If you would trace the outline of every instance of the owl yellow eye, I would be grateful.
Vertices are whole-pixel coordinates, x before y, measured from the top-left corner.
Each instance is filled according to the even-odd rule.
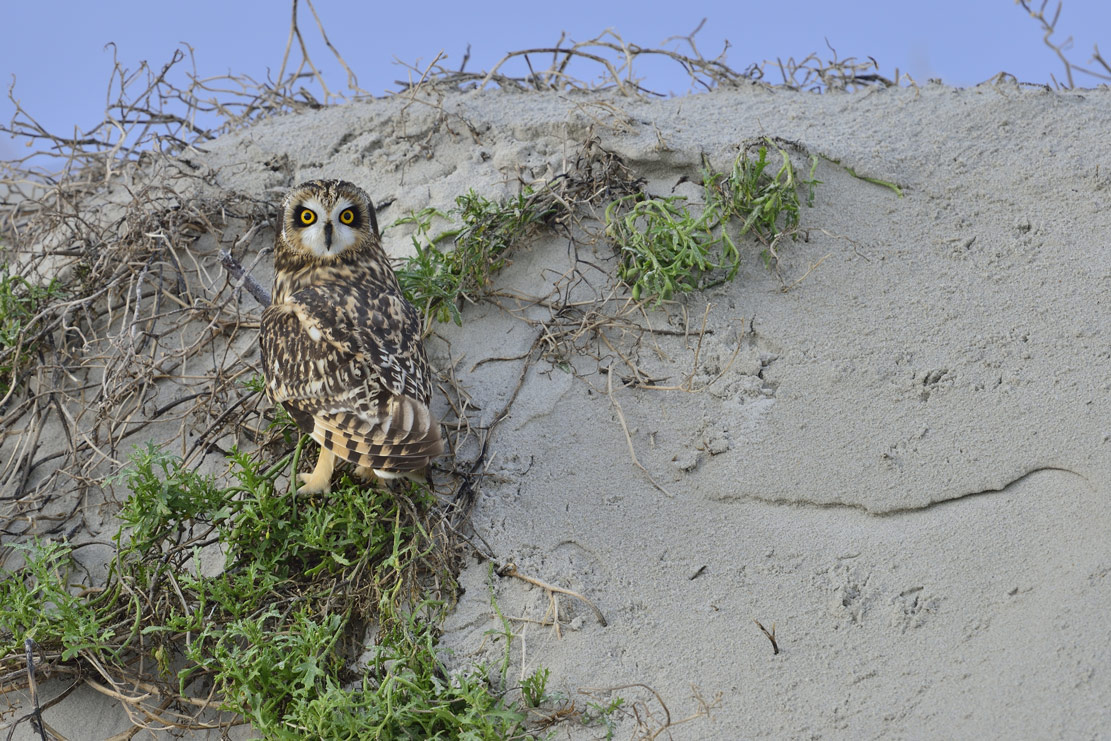
[[[311,209],[304,208],[300,211],[299,218],[302,225],[310,225],[314,223],[316,219],[316,214]]]
[[[349,225],[353,223],[355,219],[355,213],[353,209],[348,208],[342,211],[339,217],[341,222],[346,225]]]

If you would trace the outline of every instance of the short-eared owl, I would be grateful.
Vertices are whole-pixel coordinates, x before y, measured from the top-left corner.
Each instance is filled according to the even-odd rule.
[[[260,336],[263,366],[269,398],[283,405],[300,427],[322,447],[313,474],[299,474],[303,493],[328,493],[336,456],[356,463],[359,476],[426,478],[430,460],[444,450],[439,423],[430,413],[431,379],[421,340],[422,321],[416,309],[405,300],[380,242],[373,202],[361,188],[341,180],[314,180],[296,187],[284,198],[274,258],[275,280],[271,305],[263,313]]]

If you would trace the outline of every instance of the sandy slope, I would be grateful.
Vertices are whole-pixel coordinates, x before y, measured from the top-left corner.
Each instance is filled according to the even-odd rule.
[[[580,592],[602,610],[606,627],[580,601],[561,596],[562,636],[532,622],[551,617],[546,592],[513,578],[488,577],[489,564],[475,562],[461,575],[465,591],[443,637],[456,665],[503,656],[489,586],[518,635],[511,649],[515,676],[548,666],[551,686],[584,707],[582,690],[642,683],[656,690],[676,721],[698,709],[691,687],[715,706],[710,715],[673,729],[674,738],[805,737],[1096,737],[1111,727],[1111,501],[1111,346],[1109,330],[1111,131],[1111,93],[1057,93],[1002,85],[818,95],[750,89],[653,102],[609,97],[484,92],[413,104],[397,98],[281,118],[217,141],[203,157],[222,186],[268,197],[312,176],[342,177],[362,184],[380,204],[383,225],[425,205],[446,208],[469,187],[492,197],[516,193],[517,181],[550,179],[592,131],[658,194],[698,195],[681,177],[696,175],[701,152],[726,168],[740,141],[763,135],[787,138],[865,174],[904,185],[904,198],[822,160],[815,206],[802,214],[810,239],[783,246],[778,278],[751,250],[736,281],[648,314],[648,323],[669,333],[634,339],[615,330],[607,337],[661,385],[689,384],[696,391],[631,389],[615,352],[523,366],[546,312],[509,299],[467,308],[462,327],[442,326],[428,346],[435,365],[453,365],[487,424],[504,407],[524,369],[525,381],[492,441],[492,457],[472,521],[495,558],[529,576]],[[578,298],[605,287],[613,253],[603,244],[570,250],[566,238],[546,237],[518,256],[497,280],[504,291],[543,296],[573,266],[588,280],[572,289]],[[665,712],[645,689],[633,687],[592,696],[644,702],[657,728]],[[385,234],[392,253],[409,249],[404,227]],[[557,726],[557,737],[594,738],[600,730]],[[752,620],[777,630],[778,656]],[[620,417],[626,422],[642,471],[632,461]],[[625,716],[616,737],[629,737],[636,724]]]
[[[716,378],[740,343],[736,361],[702,393],[617,390],[639,459],[672,496],[661,493],[632,464],[610,400],[564,373],[540,368],[529,375],[511,419],[496,440],[504,481],[485,486],[473,523],[497,555],[535,577],[583,592],[607,615],[604,629],[581,604],[562,598],[561,615],[582,618],[558,640],[550,629],[515,621],[525,640],[513,650],[525,673],[545,665],[565,692],[643,682],[661,693],[676,718],[693,712],[692,683],[708,701],[721,692],[721,707],[675,737],[1086,735],[1108,728],[1110,622],[1103,613],[1111,591],[1108,492],[1111,386],[1108,337],[1107,148],[1097,135],[1111,118],[1107,94],[1063,95],[1005,87],[957,91],[943,88],[821,97],[754,91],[627,106],[632,132],[602,137],[666,194],[704,149],[720,162],[732,143],[759,133],[787,137],[871,175],[905,184],[905,199],[823,164],[809,243],[786,246],[782,275],[790,283],[826,254],[825,261],[787,294],[754,257],[734,284],[688,302],[696,330],[707,299],[711,304],[695,387]],[[484,633],[495,628],[483,563],[465,574],[468,589],[445,638],[461,657],[497,655]],[[694,341],[659,338],[664,353],[640,352],[652,375],[680,384],[692,366]],[[494,590],[504,614],[540,620],[549,606],[543,591],[502,578]],[[457,347],[499,326],[492,311],[452,343]],[[554,242],[528,257],[557,271],[564,256]],[[775,624],[782,653],[776,657],[752,620]],[[648,696],[632,688],[616,692],[631,700]],[[517,355],[530,337],[500,353]]]

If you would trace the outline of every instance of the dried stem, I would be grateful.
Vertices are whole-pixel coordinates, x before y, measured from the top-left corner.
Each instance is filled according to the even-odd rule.
[[[1057,86],[1073,90],[1076,86],[1074,72],[1103,81],[1111,80],[1111,68],[1101,56],[1097,46],[1092,47],[1094,51],[1092,61],[1100,65],[1104,72],[1080,66],[1070,61],[1065,52],[1071,48],[1073,39],[1070,35],[1061,43],[1054,42],[1052,37],[1056,32],[1062,9],[1062,2],[1058,0],[1051,18],[1047,17],[1045,12],[1050,0],[1042,0],[1037,10],[1032,9],[1031,0],[1015,0],[1033,19],[1040,24],[1043,31],[1043,41],[1058,57],[1065,69],[1066,83],[1063,87],[1054,79]]]

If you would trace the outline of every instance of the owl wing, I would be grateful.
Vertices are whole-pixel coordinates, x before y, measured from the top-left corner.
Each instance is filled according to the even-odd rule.
[[[415,309],[394,292],[373,289],[381,287],[333,283],[300,290],[284,303],[268,307],[264,313],[260,337],[268,392],[273,400],[283,404],[300,427],[324,447],[344,459],[379,471],[414,472],[426,469],[430,459],[443,451],[439,425],[429,410],[431,382],[420,338],[421,320]]]

